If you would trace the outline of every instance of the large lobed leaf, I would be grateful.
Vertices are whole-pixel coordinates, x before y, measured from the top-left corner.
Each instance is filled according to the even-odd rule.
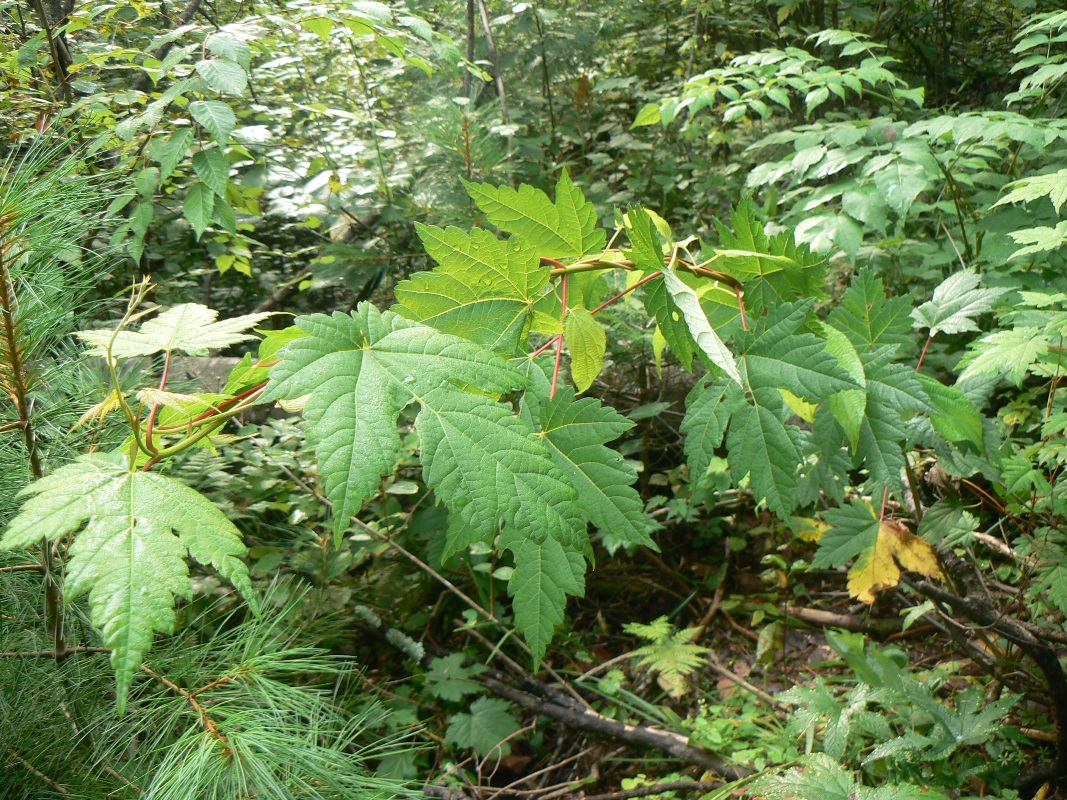
[[[786,304],[759,320],[751,331],[740,334],[737,341],[742,354],[738,362],[746,394],[726,388],[725,379],[699,383],[686,400],[690,415],[683,424],[691,472],[698,480],[704,473],[726,429],[730,468],[735,481],[747,479],[754,496],[783,518],[798,504],[799,470],[805,451],[802,430],[786,422],[793,414],[783,399],[782,390],[815,405],[840,392],[856,389],[857,384],[826,347],[826,341],[812,334],[799,331],[810,311],[806,303]]]
[[[143,323],[138,331],[123,330],[116,332],[109,330],[78,331],[75,335],[90,346],[89,355],[104,356],[110,346],[112,357],[125,358],[152,355],[161,352],[182,352],[192,355],[205,356],[212,348],[222,348],[254,338],[247,331],[271,314],[256,313],[218,321],[218,312],[200,304],[181,304],[165,311],[158,316]]]
[[[595,209],[572,182],[567,173],[563,172],[557,183],[555,204],[540,190],[524,184],[516,190],[506,186],[495,187],[485,184],[465,183],[468,193],[492,223],[502,230],[520,236],[536,248],[540,256],[559,259],[576,257],[603,250],[606,239],[604,231],[598,227]]]
[[[280,362],[272,368],[266,396],[267,400],[311,396],[302,411],[309,424],[309,439],[315,446],[327,498],[331,501],[338,532],[347,527],[348,521],[377,490],[382,476],[392,473],[401,445],[396,423],[402,408],[445,385],[465,403],[475,398],[452,382],[461,382],[488,392],[503,392],[522,384],[522,378],[507,367],[503,360],[475,343],[406,320],[391,312],[381,312],[365,302],[352,314],[314,315],[297,318],[296,326],[309,335],[291,342],[280,354]]]
[[[541,266],[537,249],[515,236],[509,241],[501,241],[488,231],[476,228],[468,233],[454,227],[444,229],[417,223],[417,229],[427,251],[440,265],[431,272],[420,273],[398,285],[395,291],[399,304],[393,309],[405,317],[506,353],[513,353],[528,333],[534,304],[549,281],[549,270]]]
[[[515,553],[516,569],[508,589],[516,598],[516,620],[539,663],[555,625],[562,621],[566,595],[583,592],[584,554],[590,550],[585,519],[579,514],[576,494],[552,459],[542,438],[494,396],[526,384],[528,380],[494,353],[473,342],[407,320],[392,312],[381,312],[365,302],[352,315],[298,317],[297,324],[308,335],[289,344],[272,370],[267,398],[310,397],[303,408],[329,500],[333,503],[338,536],[377,488],[381,476],[392,473],[401,446],[397,427],[400,410],[413,403],[420,407],[414,424],[419,436],[424,478],[451,513],[445,552],[454,552],[476,541],[491,544],[504,523],[504,545]]]
[[[606,446],[631,428],[633,423],[596,399],[584,398],[576,401],[571,387],[559,386],[554,398],[545,401],[529,391],[522,411],[532,428],[542,434],[554,462],[577,492],[579,513],[602,532],[612,545],[644,545],[658,550],[649,535],[657,526],[644,511],[644,503],[632,485],[637,477],[636,471],[626,463],[618,453]]]
[[[829,315],[829,320],[832,325],[847,336],[857,349],[866,350],[888,345],[907,346],[911,341],[908,313],[911,308],[911,300],[907,297],[888,298],[881,278],[876,277],[873,271],[866,269],[859,271],[840,303]]]
[[[972,269],[965,269],[948,277],[934,290],[932,298],[911,312],[915,329],[927,328],[931,338],[940,332],[951,334],[979,330],[973,318],[991,310],[996,300],[1008,290],[1003,288],[986,289],[980,288],[980,276]]]
[[[75,533],[66,575],[67,600],[89,593],[92,623],[101,631],[117,676],[117,705],[122,713],[133,674],[151,643],[154,632],[171,632],[175,626],[174,598],[191,596],[192,587],[185,558],[190,555],[201,563],[212,566],[246,595],[251,591],[246,567],[239,557],[246,551],[239,532],[220,510],[196,491],[168,477],[150,472],[130,471],[120,455],[89,454],[30,485],[21,494],[30,497],[7,528],[0,543],[2,549],[26,548],[40,542],[42,537],[51,541]]]

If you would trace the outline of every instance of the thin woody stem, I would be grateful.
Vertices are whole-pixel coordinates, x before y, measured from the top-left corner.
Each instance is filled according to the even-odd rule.
[[[734,290],[737,298],[741,324],[744,331],[748,331],[746,316],[743,301],[743,295],[740,286],[734,286]]]
[[[211,718],[207,709],[196,698],[193,693],[175,684],[164,676],[156,672],[146,665],[142,664],[142,671],[154,678],[167,688],[184,698],[199,716],[201,727],[224,747],[224,751],[227,758],[232,757],[233,751],[225,735],[219,730],[217,725]]]
[[[628,288],[602,303],[591,311],[590,314],[595,314],[612,304],[636,289],[654,279],[662,276],[662,271],[657,271],[643,278]]]
[[[920,370],[929,346],[932,340],[932,332],[928,337],[923,347],[919,358],[917,364],[915,371],[917,374]]]
[[[558,342],[557,341],[562,339],[562,334],[554,336],[547,342],[532,353],[530,357],[531,359],[535,358]]]
[[[30,473],[34,480],[42,478],[44,473],[34,427],[32,407],[16,314],[17,301],[12,280],[6,261],[9,244],[4,228],[9,219],[4,217],[0,221],[0,354],[5,355],[9,372],[9,393],[14,402],[23,437]],[[62,605],[62,592],[54,571],[51,549],[47,538],[42,538],[42,568],[45,578],[45,594],[46,622],[57,658],[62,658],[66,650]]]
[[[553,399],[556,392],[561,363],[564,338],[562,334],[557,337],[557,348],[550,392],[550,399]],[[561,325],[565,320],[567,312],[568,292],[568,275],[564,274],[561,281],[562,309],[560,319]]]
[[[155,423],[155,418],[159,407],[159,403],[153,403],[146,424],[146,445],[151,452],[156,453],[157,451],[153,442],[153,430]],[[161,392],[165,390],[169,375],[169,371],[171,363],[172,351],[168,350],[166,354],[160,382],[158,387]]]

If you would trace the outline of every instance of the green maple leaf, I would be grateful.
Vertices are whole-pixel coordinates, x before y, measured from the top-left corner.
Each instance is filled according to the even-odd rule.
[[[468,233],[454,227],[446,229],[416,223],[416,228],[427,251],[440,265],[432,271],[420,273],[396,286],[395,292],[398,302],[393,310],[408,318],[509,354],[515,351],[528,333],[535,303],[549,280],[549,269],[541,266],[537,250],[518,237],[503,242],[486,230],[475,229]]]
[[[582,554],[552,538],[545,538],[541,541],[526,537],[516,528],[511,528],[501,538],[501,546],[512,551],[515,559],[515,570],[508,584],[508,592],[513,598],[516,625],[521,631],[532,652],[535,665],[539,664],[552,637],[554,628],[564,620],[567,595],[584,595],[584,582],[585,560]]]
[[[934,378],[921,374],[916,375],[930,401],[931,411],[930,419],[936,432],[950,441],[957,442],[965,441],[973,444],[979,452],[984,452],[984,429],[981,415],[975,406],[959,388],[946,386]]]
[[[700,479],[722,435],[723,421],[728,417],[727,445],[731,474],[737,483],[748,477],[752,494],[783,518],[795,507],[800,479],[799,471],[806,449],[802,430],[786,423],[793,413],[783,401],[783,389],[814,405],[839,392],[856,389],[857,384],[826,348],[826,341],[813,334],[798,332],[810,313],[807,302],[787,304],[759,319],[751,331],[738,334],[739,368],[746,391],[743,402],[715,382],[705,385],[687,404],[695,416],[682,423],[688,435],[697,437],[687,448],[695,478]]]
[[[801,798],[808,800],[874,800],[864,794],[850,771],[841,766],[836,760],[823,752],[805,756],[801,761],[802,766],[781,772],[773,772],[753,782],[752,789],[756,796],[774,800],[794,800]],[[911,795],[900,795],[898,800],[910,800]]]
[[[454,653],[442,658],[438,657],[431,661],[429,669],[424,677],[429,690],[435,697],[452,702],[457,702],[467,695],[483,692],[483,686],[470,679],[486,670],[484,665],[476,663],[464,665],[464,656],[460,653]]]
[[[495,187],[485,184],[465,183],[468,193],[493,224],[504,231],[519,235],[536,248],[540,256],[558,259],[576,257],[603,250],[606,240],[604,231],[598,228],[595,208],[573,184],[565,170],[556,185],[556,202],[552,202],[544,192],[527,185],[520,186],[518,190],[505,186]]]
[[[851,285],[842,297],[841,302],[829,315],[829,322],[848,337],[859,350],[868,350],[887,345],[907,346],[911,341],[908,315],[911,308],[911,301],[909,297],[887,298],[882,280],[870,269],[863,269],[854,278]]]
[[[400,450],[398,416],[405,405],[419,404],[414,427],[419,436],[424,478],[450,512],[445,554],[477,541],[491,544],[505,523],[503,546],[516,552],[516,569],[508,588],[516,597],[516,619],[539,663],[553,627],[561,621],[566,592],[579,593],[589,543],[585,521],[578,512],[575,492],[552,459],[544,442],[504,404],[490,396],[524,385],[529,381],[495,354],[470,341],[408,321],[393,312],[381,312],[365,302],[353,314],[315,315],[297,318],[297,326],[309,335],[291,342],[272,371],[267,398],[310,396],[304,408],[328,498],[333,502],[338,536],[347,526],[348,520],[378,488],[380,477],[392,472]],[[540,585],[541,596],[530,599],[531,585]]]
[[[644,503],[632,485],[637,477],[636,471],[626,463],[618,453],[605,446],[634,427],[632,422],[594,398],[574,399],[574,392],[569,386],[559,386],[554,399],[542,399],[528,391],[522,414],[528,418],[530,427],[541,433],[553,460],[578,495],[578,509],[582,516],[596,527],[616,545],[642,545],[657,549],[649,534],[658,526],[644,512]]]
[[[685,438],[685,447],[691,479],[697,482],[705,476],[717,449],[722,442],[732,413],[744,402],[744,395],[739,385],[723,376],[716,377],[704,376],[686,397],[687,412],[680,429]]]
[[[415,425],[420,437],[424,476],[451,511],[445,557],[474,542],[491,543],[498,532],[500,519],[538,544],[550,538],[574,550],[588,550],[588,536],[575,503],[576,495],[552,460],[543,442],[506,406],[486,398],[444,387],[425,394]]]
[[[817,569],[834,568],[846,565],[861,553],[872,548],[877,540],[880,523],[874,510],[869,503],[853,500],[849,504],[836,508],[827,510],[823,515],[824,520],[830,526],[820,539],[818,549],[812,562],[812,567]]]
[[[743,282],[746,306],[754,316],[782,303],[804,297],[820,298],[825,296],[821,288],[825,261],[804,245],[797,245],[790,230],[771,237],[767,236],[762,223],[756,219],[751,203],[745,201],[730,213],[732,230],[717,222],[720,246],[713,266]]]
[[[643,207],[638,206],[629,208],[625,217],[625,223],[631,244],[631,249],[624,251],[625,255],[633,261],[637,267],[646,272],[660,270],[664,268],[663,238],[657,230],[653,219]]]
[[[965,367],[958,378],[962,381],[977,375],[989,374],[1004,375],[1019,387],[1032,366],[1048,353],[1049,337],[1040,327],[1022,326],[999,331],[984,337],[972,346],[972,350],[964,360]]]
[[[974,269],[965,269],[945,279],[934,291],[932,298],[911,312],[915,329],[928,328],[930,338],[941,332],[952,334],[979,330],[973,318],[991,310],[996,300],[1008,290],[1002,288],[990,289],[979,288],[980,278]]]
[[[866,466],[870,477],[868,488],[875,496],[881,497],[881,490],[887,487],[893,492],[902,489],[901,472],[904,466],[903,446],[907,438],[906,420],[918,413],[932,410],[922,384],[910,367],[891,361],[895,348],[886,346],[863,356],[867,398],[865,416],[860,427],[859,445],[856,450],[858,459]]]
[[[738,335],[738,347],[742,354],[739,360],[747,385],[752,389],[768,387],[783,388],[811,403],[818,403],[836,393],[857,388],[857,384],[828,349],[826,341],[811,333],[796,333],[808,317],[810,306],[804,301],[784,305],[760,320],[753,330]]]
[[[1038,558],[1035,580],[1029,590],[1036,598],[1046,592],[1048,601],[1059,610],[1067,613],[1067,536],[1063,532],[1047,528],[1037,529],[1030,541],[1024,541],[1022,551],[1026,554],[1032,554]]]
[[[393,472],[401,445],[397,424],[401,409],[439,387],[445,387],[442,399],[460,406],[477,398],[454,383],[458,381],[488,392],[503,392],[522,384],[523,380],[493,353],[472,342],[413,323],[393,313],[382,313],[369,304],[362,304],[353,314],[315,315],[297,318],[296,326],[308,335],[289,343],[280,353],[280,362],[272,368],[265,399],[310,397],[302,411],[309,424],[309,441],[314,444],[327,498],[331,501],[338,533],[346,528],[349,520],[378,489],[381,477]]]
[[[849,441],[842,425],[832,414],[830,407],[820,406],[816,411],[810,435],[810,444],[805,444],[804,450],[815,460],[802,470],[802,476],[797,491],[797,507],[803,507],[816,502],[822,494],[840,504],[849,485],[849,475],[854,465],[848,449]],[[830,401],[841,395],[833,395]]]
[[[254,338],[247,331],[271,313],[258,313],[217,321],[218,312],[200,304],[183,304],[171,308],[141,325],[138,331],[123,330],[116,332],[109,330],[78,331],[74,335],[91,346],[88,351],[89,355],[105,356],[109,346],[113,358],[126,358],[151,355],[161,352],[182,352],[192,355],[205,356],[212,348],[222,348]]]
[[[133,675],[156,632],[173,632],[175,597],[191,597],[192,587],[185,558],[190,555],[202,564],[210,565],[248,596],[251,590],[246,565],[238,558],[246,552],[239,530],[211,502],[190,487],[153,472],[129,471],[121,455],[89,454],[26,487],[20,495],[30,497],[7,528],[0,543],[2,549],[24,548],[75,533],[66,570],[67,601],[89,593],[92,624],[102,632],[105,645],[112,649],[111,663],[116,672],[118,710],[122,714]]]
[[[446,744],[464,748],[472,748],[479,757],[493,756],[497,759],[510,754],[510,744],[505,740],[519,731],[520,726],[514,715],[509,711],[510,705],[502,699],[482,697],[476,700],[471,704],[469,713],[463,712],[452,715],[446,730],[445,740]]]
[[[1067,200],[1067,169],[1062,169],[1056,172],[1024,178],[1009,184],[1011,191],[993,205],[993,208],[1006,204],[1030,201],[1048,197],[1058,213],[1060,209]]]
[[[740,482],[748,475],[750,489],[757,500],[765,503],[769,509],[782,517],[787,516],[796,504],[795,496],[799,481],[798,470],[803,454],[799,429],[784,424],[783,418],[788,417],[778,392],[753,392],[753,402],[740,404],[732,415],[727,440],[730,470],[735,482]]]

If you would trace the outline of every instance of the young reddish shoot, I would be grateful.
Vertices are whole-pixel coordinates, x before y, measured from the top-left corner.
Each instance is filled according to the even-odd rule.
[[[159,407],[159,403],[154,403],[150,411],[146,424],[146,447],[154,455],[157,451],[153,443],[153,431],[156,415]],[[171,361],[171,351],[167,351],[159,385],[159,391],[164,391],[168,380]]]
[[[738,301],[741,325],[744,331],[748,331],[747,323],[742,294],[740,286],[734,286],[735,293]]]
[[[929,346],[932,340],[932,335],[927,338],[922,350],[915,370],[917,374],[920,370]]]
[[[530,357],[532,360],[538,356],[557,343],[557,341],[562,339],[562,334],[553,337],[547,342],[532,353]]]
[[[644,284],[662,275],[662,271],[657,271],[638,281],[632,286],[617,294],[601,304],[591,311],[591,314],[595,314],[612,304]]]

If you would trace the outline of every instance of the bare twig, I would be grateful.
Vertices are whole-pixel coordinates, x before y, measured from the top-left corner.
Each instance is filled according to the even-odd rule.
[[[726,667],[713,655],[708,653],[708,662],[712,669],[721,676],[733,682],[740,687],[751,693],[765,703],[776,709],[786,709],[785,705],[776,700],[773,696],[752,684]]]
[[[904,620],[897,618],[870,618],[859,615],[831,612],[818,609],[788,606],[784,606],[781,611],[788,616],[821,627],[837,627],[853,632],[861,632],[868,633],[876,637],[882,638],[902,630]]]
[[[175,684],[164,676],[151,669],[148,665],[142,664],[141,669],[173,692],[184,698],[198,715],[201,726],[208,734],[214,738],[223,746],[225,755],[228,757],[232,754],[232,750],[226,737],[218,728],[215,722],[210,716],[207,709],[202,705],[192,693]]]
[[[28,761],[22,757],[14,750],[10,748],[9,756],[20,764],[26,770],[50,786],[55,790],[65,795],[70,793],[66,788],[36,768]]]
[[[76,646],[78,647],[64,648],[58,655],[55,650],[33,651],[20,651],[0,652],[0,658],[57,658],[74,654],[83,653],[110,653],[112,649],[104,647],[94,647]]]
[[[44,567],[39,564],[27,564],[25,565],[17,565],[0,567],[0,573],[9,573],[27,571],[44,572]]]
[[[747,776],[749,772],[746,768],[732,764],[721,756],[689,745],[687,737],[680,734],[639,725],[631,725],[605,717],[591,710],[566,707],[550,700],[541,699],[493,678],[487,677],[481,681],[492,693],[537,713],[550,717],[572,728],[584,731],[597,737],[607,739],[641,749],[651,749],[668,754],[684,762],[714,771],[731,780],[736,780]]]

